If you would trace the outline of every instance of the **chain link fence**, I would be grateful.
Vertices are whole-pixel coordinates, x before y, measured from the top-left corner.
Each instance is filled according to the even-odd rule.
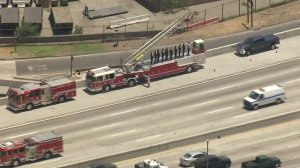
[[[99,38],[98,40],[109,42],[110,41],[115,41],[117,37],[119,41],[120,40],[124,40],[140,38],[150,37],[154,35],[158,32],[162,30],[175,20],[174,18],[173,20],[155,21],[149,21],[135,24],[127,25],[117,28],[113,29],[109,29],[108,25],[86,26],[82,25],[78,25],[82,30],[82,34],[75,34],[75,24],[74,27],[60,28],[57,29],[53,28],[43,28],[41,31],[40,39],[46,39],[41,37],[53,38],[48,41],[55,41],[55,38],[61,41],[63,40],[68,41],[72,40],[72,36],[76,36],[75,40],[76,39],[83,40],[95,40],[95,37]],[[197,23],[211,18],[218,17],[220,21],[231,19],[239,16],[247,14],[247,0],[232,0],[234,1],[227,2],[220,5],[197,11],[197,10],[191,11],[195,14],[189,24]],[[296,0],[253,0],[253,5],[254,11],[258,11],[290,2],[294,1]],[[2,39],[14,37],[14,29],[7,29],[1,28],[0,31],[0,43],[6,40],[2,40]],[[68,32],[62,31],[56,31],[63,29],[68,29]],[[59,35],[64,35],[65,38],[57,37]],[[47,40],[40,41],[36,40],[36,42],[47,42]],[[58,34],[52,32],[61,32]],[[11,34],[7,34],[8,31]],[[43,34],[48,34],[46,36]]]

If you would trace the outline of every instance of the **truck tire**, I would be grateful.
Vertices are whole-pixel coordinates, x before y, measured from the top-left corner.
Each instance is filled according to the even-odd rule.
[[[256,104],[256,105],[253,106],[253,109],[256,110],[260,107]]]
[[[45,152],[44,159],[47,160],[49,159],[52,158],[52,153],[51,152],[47,152],[46,154]]]
[[[186,69],[186,72],[189,73],[193,72],[194,68],[192,66],[188,66]]]
[[[276,104],[278,104],[282,103],[282,99],[278,98],[276,101]]]
[[[32,110],[34,107],[32,103],[30,103],[26,105],[25,109],[28,111]]]
[[[275,44],[271,44],[270,49],[271,47],[271,51],[272,50],[276,49],[276,45]]]
[[[247,56],[251,55],[251,51],[249,50],[248,49],[245,53],[246,57]]]
[[[127,83],[128,88],[129,87],[132,87],[136,85],[136,83],[134,79],[130,79]]]
[[[60,96],[58,100],[59,103],[62,103],[66,101],[66,97],[64,96]]]
[[[110,91],[110,85],[106,84],[108,85],[104,85],[103,87],[103,91],[104,93]]]
[[[12,167],[18,167],[20,165],[20,161],[17,159],[16,159],[12,161]]]

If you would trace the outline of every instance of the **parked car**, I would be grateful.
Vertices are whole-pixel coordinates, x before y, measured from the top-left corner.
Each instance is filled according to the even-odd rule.
[[[208,154],[206,152],[194,151],[192,152],[188,152],[184,154],[184,155],[180,157],[180,165],[185,166],[187,166],[194,167],[195,163],[195,161],[199,158],[204,156]]]
[[[101,163],[97,164],[92,164],[84,168],[117,168],[117,166],[113,164],[107,163]]]
[[[225,156],[208,155],[201,157],[196,160],[195,164],[195,168],[207,168],[207,159],[209,163],[208,165],[208,168],[230,168],[231,166],[231,159]]]
[[[249,55],[254,52],[260,51],[268,49],[272,49],[272,50],[276,49],[276,45],[281,43],[280,42],[279,37],[271,34],[270,35],[260,36],[256,36],[250,37],[246,39],[242,42],[237,44],[236,47],[236,52],[242,55]]]

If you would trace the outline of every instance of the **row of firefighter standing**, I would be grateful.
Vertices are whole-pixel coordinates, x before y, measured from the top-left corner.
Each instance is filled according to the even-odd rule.
[[[164,49],[158,50],[155,51],[150,53],[150,57],[151,65],[153,64],[157,64],[157,63],[166,61],[171,60],[173,59],[173,52],[174,54],[174,59],[178,58],[183,57],[184,57],[186,53],[186,56],[190,56],[191,46],[189,41],[187,44],[183,43],[178,45],[178,48],[177,45],[175,45],[173,50],[173,47],[168,48],[167,46],[165,49]]]

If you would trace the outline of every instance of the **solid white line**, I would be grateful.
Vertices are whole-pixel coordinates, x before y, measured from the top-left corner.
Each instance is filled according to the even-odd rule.
[[[31,164],[34,165],[39,165],[51,162],[60,160],[63,158],[54,158],[56,159],[52,159],[45,161],[40,161],[42,162]]]
[[[300,28],[293,28],[295,29],[291,29],[284,31],[276,33],[273,35],[277,35],[289,32],[300,29]]]
[[[231,107],[228,107],[216,110],[208,112],[210,114],[211,114],[223,111],[234,108],[234,106],[229,106]]]
[[[225,87],[212,90],[206,92],[202,92],[202,94],[205,94],[214,92],[227,89],[229,88],[236,87],[233,85],[229,86],[227,86]]]
[[[13,139],[19,137],[27,136],[30,135],[38,133],[36,132],[33,132],[29,133],[23,134],[15,136],[14,136],[3,138],[4,139]]]
[[[141,99],[142,98],[153,97],[151,96],[159,95],[171,92],[178,90],[180,90],[191,87],[203,84],[212,82],[231,77],[236,76],[247,73],[272,67],[289,62],[296,61],[294,60],[299,60],[300,58],[294,58],[287,60],[276,63],[269,65],[253,69],[228,75],[222,76],[217,78],[211,79],[205,81],[193,83],[194,84],[187,85],[172,89],[165,90],[163,91],[145,95],[140,96],[125,100],[101,106],[97,106],[92,108],[90,108],[72,113],[65,114],[58,116],[56,116],[39,120],[35,121],[33,121],[17,125],[7,127],[3,128],[0,128],[0,131],[16,128],[28,125],[34,124],[61,118],[77,115],[86,112],[94,110],[101,109],[106,107],[110,107],[116,105]]]
[[[253,112],[240,115],[236,116],[234,116],[234,118],[238,118],[243,117],[250,115],[252,115],[258,113],[260,111],[255,111],[257,112]]]
[[[156,138],[162,136],[161,134],[157,135],[151,136],[144,138],[138,139],[136,140],[137,142],[151,139]]]
[[[219,100],[211,100],[213,101],[209,101],[197,104],[191,105],[191,107],[195,107],[200,106],[211,103],[218,101]]]
[[[300,134],[297,132],[293,133],[292,133],[278,137],[272,139],[275,140],[286,138],[292,136]]]
[[[289,84],[300,81],[300,78],[297,79],[293,80],[292,80],[285,82],[285,83]]]
[[[9,97],[7,96],[0,98],[0,100],[5,99],[7,99]]]
[[[123,114],[132,112],[138,110],[136,109],[132,109],[127,111],[116,113],[114,113],[107,116],[114,116]]]
[[[122,124],[122,122],[117,122],[119,123],[109,124],[111,125],[107,125],[100,127],[94,128],[91,130],[98,130],[111,127]]]
[[[111,135],[111,137],[119,136],[124,135],[131,133],[136,132],[136,130],[131,130],[129,131],[123,132]]]

